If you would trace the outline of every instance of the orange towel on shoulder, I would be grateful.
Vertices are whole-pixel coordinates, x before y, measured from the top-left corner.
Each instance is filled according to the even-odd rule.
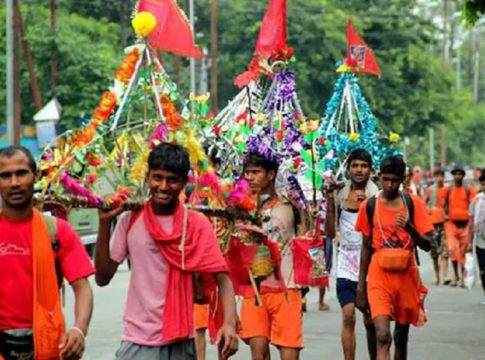
[[[35,360],[50,360],[59,359],[59,346],[61,339],[65,332],[65,326],[62,311],[51,241],[48,230],[41,213],[34,209],[33,220],[33,287],[33,301],[34,305],[33,314],[33,328]]]

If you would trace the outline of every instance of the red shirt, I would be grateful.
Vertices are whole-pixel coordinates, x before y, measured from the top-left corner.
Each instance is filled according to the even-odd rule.
[[[0,330],[24,328],[32,328],[33,314],[33,271],[32,248],[32,219],[21,221],[12,221],[0,216]],[[66,221],[57,218],[57,240],[60,246],[57,254],[63,275],[70,283],[93,274],[94,269],[78,235]]]

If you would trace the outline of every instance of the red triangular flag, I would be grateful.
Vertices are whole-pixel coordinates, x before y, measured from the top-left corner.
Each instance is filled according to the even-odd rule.
[[[204,56],[203,52],[194,44],[194,37],[190,25],[186,17],[177,4],[175,0],[141,0],[138,7],[138,12],[150,12],[157,20],[157,26],[148,37],[148,41],[153,49],[170,52],[183,56],[199,58]]]
[[[375,74],[381,77],[381,72],[378,65],[377,61],[371,49],[367,45],[361,37],[357,34],[355,30],[352,22],[350,18],[348,18],[347,29],[347,57],[357,62],[358,69],[352,72],[361,73],[366,73]]]
[[[286,14],[286,0],[271,0],[261,26],[256,45],[255,54],[261,54],[268,57],[275,49],[282,49],[287,47],[287,37]]]

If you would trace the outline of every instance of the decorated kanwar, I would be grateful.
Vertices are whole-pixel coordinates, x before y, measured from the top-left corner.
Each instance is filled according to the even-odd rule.
[[[251,359],[255,360],[435,358],[480,358],[485,321],[480,308],[485,302],[485,161],[481,151],[483,103],[481,15],[485,10],[474,2],[374,1],[370,3],[308,0],[190,0],[50,1],[50,7],[40,1],[6,0],[5,66],[6,126],[0,123],[0,360],[201,360]],[[44,107],[45,94],[52,98]]]

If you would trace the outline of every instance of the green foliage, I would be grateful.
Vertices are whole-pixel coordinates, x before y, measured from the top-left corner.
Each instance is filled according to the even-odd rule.
[[[39,6],[22,7],[23,18],[30,47],[33,58],[35,73],[39,83],[43,102],[46,103],[55,95],[63,107],[63,124],[69,127],[81,116],[86,113],[90,114],[96,106],[103,91],[112,85],[113,76],[122,54],[119,50],[119,29],[118,25],[101,20],[95,20],[83,17],[74,13],[70,14],[62,9],[58,11],[58,31],[55,38],[50,30],[49,15],[49,9]],[[32,118],[36,111],[30,86],[30,81],[23,56],[21,56],[21,86],[22,122],[26,124],[32,123]],[[50,87],[50,61],[52,53],[56,54],[58,65],[57,84],[54,92]],[[2,86],[0,90],[0,117],[5,118],[6,109],[5,100],[5,90]],[[0,54],[0,65],[5,68],[5,52]],[[5,35],[3,32],[0,36],[0,43],[5,49]],[[0,82],[5,84],[5,72],[1,71],[0,76]],[[1,21],[5,21],[5,11],[1,10],[0,15]]]
[[[466,24],[470,27],[474,25],[483,14],[485,14],[485,2],[482,0],[465,0],[462,8],[463,18]]]
[[[346,18],[351,16],[357,30],[374,51],[383,74],[381,79],[366,74],[359,76],[362,90],[385,133],[394,131],[411,140],[409,148],[419,149],[410,153],[410,161],[423,164],[427,162],[426,150],[428,129],[434,126],[437,141],[440,127],[444,125],[448,128],[449,161],[485,163],[482,147],[484,134],[480,127],[483,122],[484,105],[474,106],[468,82],[462,77],[462,91],[458,94],[455,89],[455,75],[452,68],[444,69],[441,62],[440,30],[422,17],[416,10],[416,1],[401,0],[292,0],[288,3],[288,44],[295,48],[296,62],[291,64],[296,74],[298,94],[305,114],[310,118],[319,118],[332,93],[336,78],[335,63],[346,56]],[[44,103],[53,95],[50,88],[50,58],[52,50],[56,50],[59,60],[58,86],[55,91],[65,110],[65,120],[69,124],[84,112],[91,113],[103,90],[111,85],[111,79],[122,55],[120,48],[120,19],[124,17],[128,35],[133,34],[128,24],[134,0],[124,0],[125,12],[123,17],[120,0],[58,0],[58,34],[55,41],[50,33],[48,3],[43,0],[31,0],[23,12]],[[239,90],[232,84],[236,75],[245,71],[251,59],[257,36],[268,2],[259,0],[218,0],[218,29],[219,109],[223,108]],[[196,0],[195,4],[197,44],[210,50],[210,0]],[[23,65],[22,72],[22,115],[24,123],[30,122],[34,111],[27,74]],[[182,59],[179,86],[186,95],[189,87],[188,60]],[[465,3],[465,14],[481,14],[483,1],[469,0]],[[169,73],[175,78],[175,67],[172,55],[164,55],[162,59]],[[5,90],[0,88],[0,114],[5,114]],[[471,61],[462,61],[463,71],[470,70]],[[5,69],[5,57],[0,53],[0,66]],[[0,44],[5,47],[5,38],[1,33]],[[0,71],[0,81],[5,81],[5,74]],[[468,52],[464,46],[462,51],[463,57]],[[4,20],[4,10],[0,10],[0,16]],[[183,9],[185,1],[178,0]]]

